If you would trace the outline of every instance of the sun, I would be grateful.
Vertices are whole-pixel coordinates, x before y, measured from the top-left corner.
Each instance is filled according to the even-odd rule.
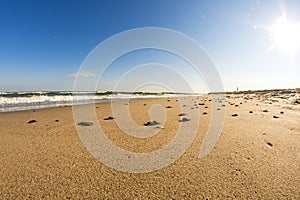
[[[300,46],[300,24],[298,23],[293,23],[288,21],[287,18],[282,16],[283,17],[279,17],[269,29],[271,31],[272,37],[274,41],[273,47],[281,48],[286,51],[292,54],[294,54]]]

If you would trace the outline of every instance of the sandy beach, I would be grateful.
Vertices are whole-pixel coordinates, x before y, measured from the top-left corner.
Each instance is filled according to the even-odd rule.
[[[174,163],[162,169],[147,173],[126,173],[111,168],[99,162],[90,154],[82,143],[76,130],[71,107],[64,107],[5,113],[0,113],[0,199],[146,199],[300,199],[300,111],[299,90],[291,91],[274,91],[234,93],[226,94],[225,106],[218,109],[226,109],[225,121],[223,130],[216,145],[207,157],[200,159],[198,156],[200,147],[209,125],[211,118],[211,107],[210,96],[198,97],[197,102],[204,105],[191,105],[190,109],[197,109],[200,114],[199,126],[196,136],[188,150]],[[152,105],[158,104],[164,107],[167,119],[160,132],[152,137],[143,139],[133,137],[123,133],[118,127],[114,119],[103,120],[108,117],[113,116],[110,103],[95,104],[98,120],[108,139],[124,150],[136,152],[145,152],[154,151],[163,147],[175,136],[176,132],[183,122],[179,122],[182,117],[178,116],[181,112],[180,106],[176,98],[151,99],[131,100],[128,105],[131,118],[137,125],[142,126],[151,119],[148,113]],[[186,118],[193,120],[187,113]]]

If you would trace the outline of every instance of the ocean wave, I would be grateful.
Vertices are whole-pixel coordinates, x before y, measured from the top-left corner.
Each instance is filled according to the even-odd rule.
[[[137,92],[133,93],[127,92],[113,92],[109,91],[103,92],[75,92],[71,91],[57,92],[53,91],[49,92],[45,91],[37,91],[33,92],[0,92],[0,112],[7,112],[16,111],[37,109],[54,107],[65,106],[70,106],[78,104],[98,103],[103,102],[123,100],[127,99],[142,98],[154,98],[170,96],[175,96],[171,93],[151,93]]]

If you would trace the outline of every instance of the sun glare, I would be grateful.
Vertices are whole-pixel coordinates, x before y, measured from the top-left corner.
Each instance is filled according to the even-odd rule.
[[[279,17],[271,28],[272,36],[274,40],[274,46],[279,47],[277,48],[282,48],[286,51],[292,54],[294,54],[296,50],[300,47],[300,24],[292,23],[288,21],[285,17]]]

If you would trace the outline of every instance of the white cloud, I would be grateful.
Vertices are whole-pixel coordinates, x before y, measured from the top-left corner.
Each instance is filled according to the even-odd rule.
[[[79,77],[83,77],[88,78],[89,77],[93,77],[96,75],[94,73],[87,71],[79,71],[81,72],[77,72],[69,74],[70,77],[78,78]]]

